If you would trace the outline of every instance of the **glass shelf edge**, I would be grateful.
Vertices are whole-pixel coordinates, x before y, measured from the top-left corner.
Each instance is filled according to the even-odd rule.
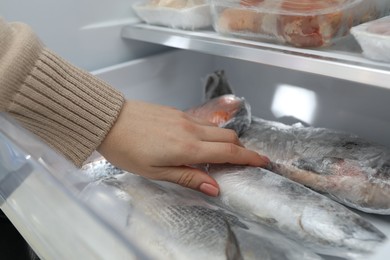
[[[258,42],[221,36],[214,32],[205,30],[197,31],[187,31],[139,23],[130,25],[124,26],[121,33],[123,38],[148,42],[176,48],[202,52],[204,53],[237,59],[274,66],[346,80],[369,85],[390,89],[390,64],[372,61],[362,57],[357,53],[340,50],[332,48],[326,49],[304,49],[268,43]]]

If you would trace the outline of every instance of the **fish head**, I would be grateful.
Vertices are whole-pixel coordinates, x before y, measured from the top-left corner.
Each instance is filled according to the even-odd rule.
[[[221,96],[217,97],[210,100],[197,107],[192,108],[186,111],[186,113],[196,118],[199,118],[224,128],[235,130],[237,134],[240,134],[246,130],[249,126],[251,122],[251,113],[249,104],[244,99],[231,94]]]
[[[207,76],[204,82],[204,98],[205,102],[200,106],[189,109],[187,113],[194,117],[202,119],[224,128],[232,129],[239,135],[245,131],[249,126],[251,122],[251,113],[249,104],[242,98],[235,96],[223,70],[219,70],[212,73]]]

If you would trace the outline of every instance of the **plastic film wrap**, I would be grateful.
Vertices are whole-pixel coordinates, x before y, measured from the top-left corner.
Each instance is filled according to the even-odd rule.
[[[216,31],[223,34],[263,41],[269,41],[292,45],[298,47],[321,47],[330,45],[333,41],[342,37],[348,34],[351,27],[355,25],[381,17],[389,13],[390,7],[390,2],[385,0],[375,0],[371,1],[357,0],[332,0],[330,1],[318,0],[217,0],[212,0],[212,13],[214,20],[214,27]]]
[[[149,24],[158,25],[174,28],[190,30],[193,30],[206,27],[210,27],[212,23],[210,8],[208,1],[204,0],[153,0],[149,1],[143,1],[132,6],[137,15],[144,21]]]

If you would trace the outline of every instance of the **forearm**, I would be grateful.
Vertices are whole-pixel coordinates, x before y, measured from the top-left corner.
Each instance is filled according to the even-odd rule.
[[[28,26],[21,24],[7,24],[0,20],[0,111],[6,111],[18,120],[25,127],[40,137],[78,166],[98,147],[114,123],[124,103],[122,94],[90,74],[73,66],[43,46]]]

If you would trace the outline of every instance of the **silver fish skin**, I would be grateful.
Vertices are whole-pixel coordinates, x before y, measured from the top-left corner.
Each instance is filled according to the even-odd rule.
[[[385,235],[363,218],[333,200],[289,179],[264,169],[252,167],[225,165],[210,165],[209,170],[210,175],[215,178],[220,187],[220,196],[211,200],[215,203],[234,212],[248,220],[263,223],[278,230],[294,241],[299,241],[307,247],[317,253],[353,259],[372,253],[374,249],[385,240]]]
[[[288,125],[272,121],[268,121],[254,116],[249,119],[250,111],[234,115],[233,110],[220,106],[209,107],[207,103],[199,107],[205,110],[198,114],[210,115],[203,117],[213,121],[212,115],[224,112],[219,110],[231,111],[226,123],[240,135],[240,141],[248,148],[269,157],[272,162],[269,169],[315,190],[326,194],[343,204],[365,212],[390,215],[390,149],[386,147],[368,141],[353,134],[324,128],[305,127],[301,124]],[[211,99],[207,102],[218,104],[215,100],[222,99],[226,93],[232,98],[233,92],[224,72],[218,71],[209,75],[205,88],[205,97]],[[249,127],[242,128],[243,122],[251,122]],[[241,104],[242,110],[251,106]]]
[[[128,196],[129,205],[135,213],[130,216],[129,223],[129,232],[139,233],[140,237],[145,248],[153,248],[161,253],[159,258],[170,259],[197,259],[201,258],[212,259],[242,259],[238,243],[235,235],[230,227],[235,225],[247,228],[238,221],[234,221],[223,212],[207,207],[206,203],[199,201],[185,200],[156,184],[142,177],[127,172],[100,180],[99,185],[106,185],[117,188],[120,191],[125,192]]]
[[[193,198],[197,199],[202,198],[214,207],[218,207],[228,214],[228,217],[232,215],[238,218],[240,222],[244,223],[247,228],[244,228],[240,225],[233,225],[232,229],[236,236],[239,244],[242,257],[246,260],[301,260],[318,260],[323,258],[306,247],[294,238],[294,240],[289,238],[282,232],[273,227],[268,222],[265,224],[261,221],[251,219],[243,217],[245,214],[238,213],[233,211],[218,199],[213,199],[210,197],[200,193],[175,184],[158,181],[154,181],[166,188],[177,193],[180,197],[189,199]]]
[[[323,258],[309,250],[289,239],[282,234],[264,225],[259,225],[259,223],[253,223],[245,222],[248,226],[250,230],[239,229],[233,228],[238,240],[243,259],[248,260],[319,260]]]
[[[152,258],[161,259],[198,259],[203,257],[207,259],[284,260],[321,260],[321,257],[281,234],[273,229],[258,223],[247,222],[237,217],[230,211],[216,205],[209,204],[200,193],[185,188],[175,184],[159,181],[152,181],[123,171],[110,165],[106,160],[102,159],[85,165],[83,173],[94,180],[84,190],[82,196],[85,202],[91,204],[98,209],[100,215],[115,219],[115,223],[119,229],[126,228],[126,233],[140,248],[144,248]],[[105,206],[99,210],[99,205]],[[138,234],[135,239],[133,234]],[[98,174],[94,173],[94,168]]]
[[[269,169],[292,180],[296,181],[322,193],[327,194],[341,203],[353,208],[366,212],[380,214],[390,214],[390,150],[385,147],[371,143],[355,135],[338,131],[323,128],[305,127],[298,125],[291,126],[276,122],[264,120],[253,116],[251,125],[240,137],[240,141],[248,148],[268,156],[272,162]]]

